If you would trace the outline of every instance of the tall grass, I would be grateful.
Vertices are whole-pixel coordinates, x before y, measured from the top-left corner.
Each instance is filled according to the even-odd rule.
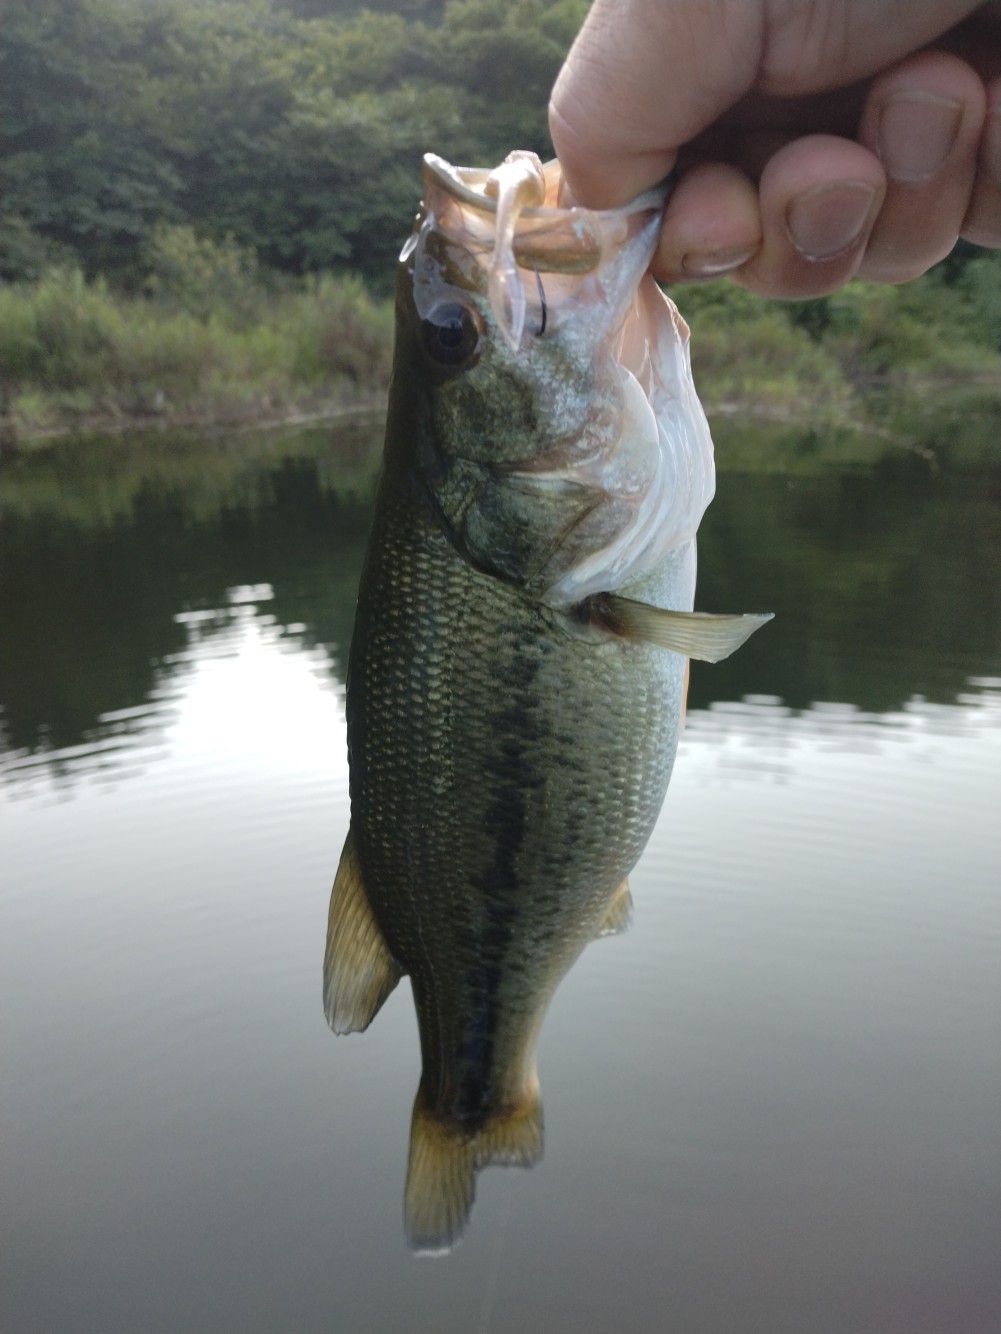
[[[186,226],[158,229],[132,293],[112,290],[102,278],[89,283],[75,267],[51,267],[38,280],[0,288],[0,427],[26,435],[71,424],[105,424],[109,418],[228,422],[259,418],[286,419],[382,401],[389,380],[393,317],[390,303],[373,300],[359,279],[323,274],[296,282],[259,269],[254,255],[231,242],[208,242]],[[697,385],[708,408],[799,419],[821,428],[880,415],[889,393],[907,398],[942,382],[1001,383],[1001,255],[987,255],[967,263],[956,282],[937,270],[902,288],[855,283],[820,301],[795,304],[764,301],[727,282],[680,288],[673,293],[693,330],[692,356]]]
[[[322,276],[297,285],[263,278],[237,251],[199,241],[184,227],[164,232],[143,292],[130,294],[111,291],[103,278],[89,283],[76,268],[51,268],[36,282],[0,287],[0,403],[17,429],[26,432],[85,419],[146,416],[229,421],[259,415],[286,416],[379,400],[389,380],[393,317],[388,303],[374,302],[358,279]]]
[[[946,382],[958,385],[985,380],[1001,385],[1001,255],[986,254],[967,263],[957,281],[950,281],[941,268],[900,287],[854,281],[830,296],[807,303],[767,302],[732,284],[718,282],[672,292],[692,328],[692,362],[700,392],[711,403],[737,403],[762,412],[792,410],[814,423],[869,416],[886,394],[917,394]]]
[[[781,309],[741,293],[749,302],[733,302],[730,289],[719,290],[720,301],[706,300],[707,289],[699,288],[694,302],[687,301],[688,292],[677,294],[692,329],[692,363],[696,386],[709,412],[738,408],[745,413],[776,417],[796,416],[817,425],[828,426],[857,415],[859,407],[856,393],[836,359],[803,330],[792,326]]]

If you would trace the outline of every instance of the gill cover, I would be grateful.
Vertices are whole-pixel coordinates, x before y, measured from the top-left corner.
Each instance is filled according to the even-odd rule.
[[[692,540],[715,488],[710,431],[692,382],[687,325],[647,272],[656,242],[667,189],[651,190],[620,210],[598,211],[560,206],[561,176],[558,162],[542,165],[534,154],[516,153],[492,171],[454,167],[432,154],[425,157],[423,210],[400,258],[411,266],[413,302],[419,319],[437,328],[450,313],[474,308],[484,325],[475,382],[452,415],[466,414],[470,441],[476,439],[478,408],[504,422],[503,410],[485,402],[498,386],[521,386],[532,428],[502,448],[495,429],[491,457],[448,458],[460,482],[440,498],[449,520],[477,564],[520,583],[550,607],[567,607],[596,592],[613,592],[658,565],[667,554]],[[489,361],[497,374],[487,381],[481,365]]]

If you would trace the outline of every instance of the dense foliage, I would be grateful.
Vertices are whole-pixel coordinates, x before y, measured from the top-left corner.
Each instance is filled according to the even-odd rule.
[[[389,381],[392,326],[391,303],[373,301],[356,275],[313,274],[293,285],[256,272],[249,252],[199,239],[189,227],[158,228],[150,244],[149,298],[117,293],[102,276],[87,282],[79,268],[51,268],[37,281],[0,286],[0,418],[8,410],[7,434],[38,434],[61,426],[142,418],[197,422],[295,418],[378,401]]]
[[[322,0],[145,0],[7,0],[0,35],[0,155],[4,164],[0,212],[0,275],[12,280],[35,277],[53,260],[132,281],[143,271],[158,223],[188,223],[209,238],[253,248],[263,264],[294,274],[348,267],[385,290],[418,193],[420,157],[430,147],[457,162],[499,159],[514,145],[547,152],[546,105],[551,82],[586,10],[585,0],[456,0],[448,5],[414,0],[373,8]]]

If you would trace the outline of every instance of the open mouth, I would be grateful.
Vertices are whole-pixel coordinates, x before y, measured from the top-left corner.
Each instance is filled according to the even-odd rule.
[[[527,326],[537,337],[554,328],[558,311],[580,292],[580,276],[599,272],[662,212],[667,188],[650,190],[622,210],[601,211],[561,206],[562,174],[558,161],[542,164],[536,154],[518,151],[493,170],[457,167],[430,153],[424,159],[425,212],[437,228],[477,258],[486,276],[486,292],[498,328],[513,351],[518,352]]]

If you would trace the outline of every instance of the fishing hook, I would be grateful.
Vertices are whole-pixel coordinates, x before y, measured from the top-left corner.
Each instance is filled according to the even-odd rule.
[[[537,265],[534,269],[538,293],[541,305],[541,321],[539,327],[536,332],[536,337],[541,337],[545,332],[547,321],[547,305],[540,273]]]

